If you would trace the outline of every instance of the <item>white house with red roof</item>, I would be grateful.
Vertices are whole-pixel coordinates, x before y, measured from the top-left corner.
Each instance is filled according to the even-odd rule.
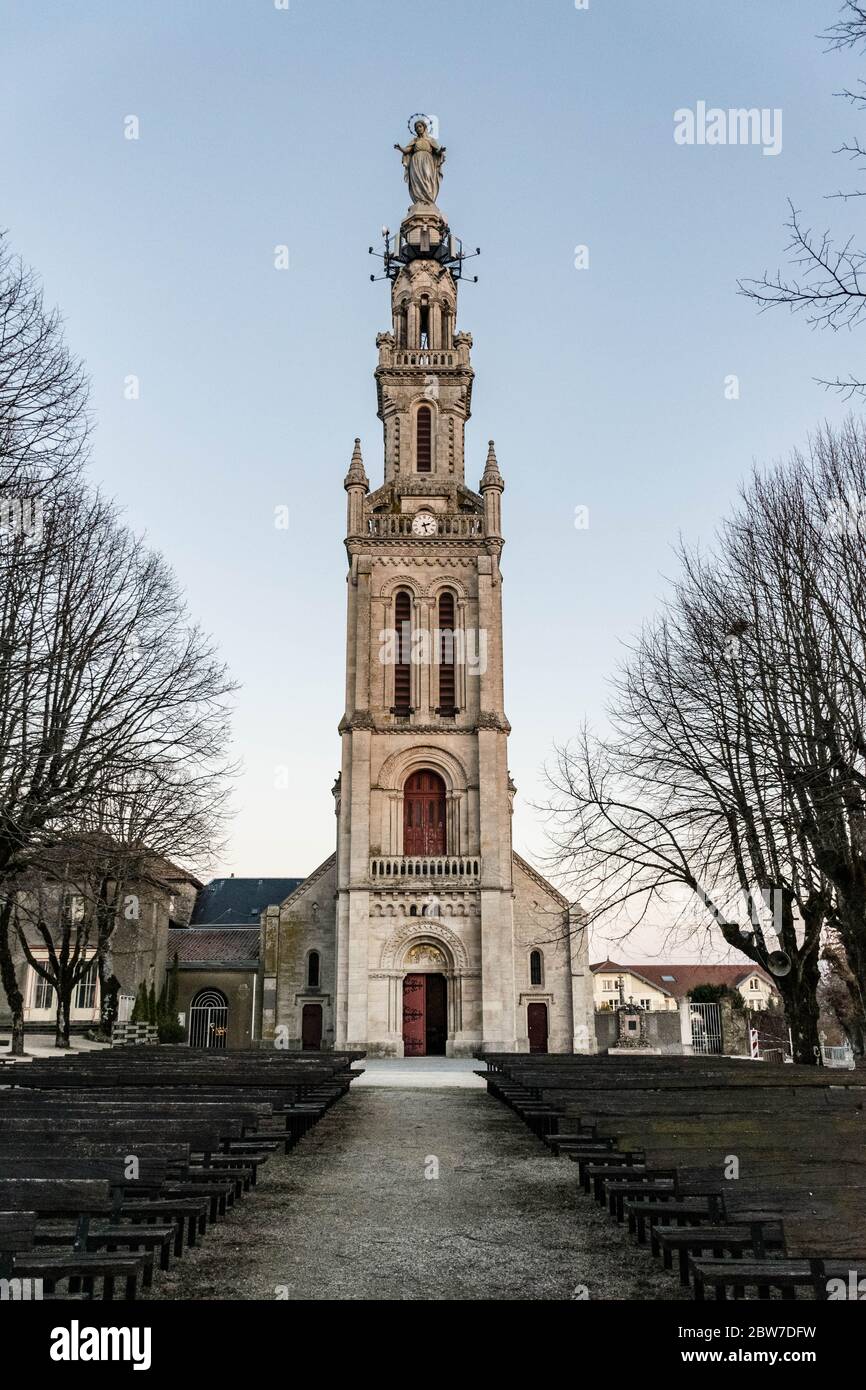
[[[608,960],[589,966],[594,979],[595,1010],[611,1010],[620,1003],[620,984],[625,1002],[634,1002],[649,1010],[677,1010],[680,1000],[700,985],[725,986],[740,993],[747,1007],[754,1009],[766,1009],[780,1003],[780,997],[770,976],[761,968],[750,963],[739,965],[693,964],[624,964]]]

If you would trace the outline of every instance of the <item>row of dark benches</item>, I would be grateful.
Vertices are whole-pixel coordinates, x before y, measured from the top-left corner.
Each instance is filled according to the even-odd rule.
[[[213,1052],[161,1046],[129,1048],[5,1065],[0,1073],[0,1279],[18,1282],[15,1294],[32,1296],[36,1280],[42,1297],[113,1298],[118,1285],[130,1299],[152,1285],[155,1267],[164,1270],[256,1185],[258,1170],[272,1153],[288,1152],[350,1086],[360,1053]]]
[[[855,1287],[866,1273],[866,1072],[772,1064],[719,1057],[582,1057],[562,1055],[485,1054],[487,1090],[514,1109],[553,1151],[577,1163],[580,1185],[670,1268],[676,1263],[681,1280],[701,1300],[710,1289],[717,1298],[830,1297],[834,1288]]]

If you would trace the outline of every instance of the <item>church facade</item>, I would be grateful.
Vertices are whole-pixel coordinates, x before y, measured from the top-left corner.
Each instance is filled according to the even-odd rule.
[[[458,328],[458,289],[465,257],[437,204],[443,151],[419,120],[414,141],[401,152],[413,201],[395,238],[385,238],[384,269],[391,291],[391,328],[377,336],[376,390],[384,443],[383,482],[372,490],[357,439],[346,478],[347,634],[341,769],[335,787],[336,851],[277,908],[268,909],[262,928],[262,1041],[287,1047],[358,1047],[375,1056],[470,1055],[477,1050],[594,1051],[593,985],[580,913],[512,849],[513,784],[508,769],[509,724],[504,707],[501,576],[503,479],[491,441],[477,491],[466,483],[465,429],[470,416],[473,376],[471,335]]]

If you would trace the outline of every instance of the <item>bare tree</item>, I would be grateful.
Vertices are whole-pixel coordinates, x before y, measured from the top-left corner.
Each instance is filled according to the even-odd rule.
[[[12,896],[15,930],[25,958],[38,977],[49,986],[50,996],[56,999],[55,1028],[55,1046],[67,1049],[70,1045],[70,1029],[73,992],[86,977],[92,965],[90,947],[95,931],[93,906],[82,893],[68,863],[58,863],[59,878],[33,873],[22,875]]]
[[[708,559],[680,547],[681,575],[665,613],[644,631],[616,685],[613,739],[561,752],[556,780],[557,852],[586,874],[606,912],[642,895],[647,903],[675,884],[699,893],[727,942],[773,971],[773,938],[791,967],[778,981],[801,1060],[817,1045],[817,991],[821,932],[836,930],[858,988],[866,996],[866,549],[866,430],[851,421],[841,431],[821,430],[810,443],[809,454],[751,478]],[[746,906],[763,897],[773,906],[773,930],[751,929],[752,907],[731,919],[726,900],[735,891]]]
[[[813,1064],[818,1043],[816,994],[821,931],[826,915],[826,890],[803,835],[797,836],[781,813],[780,789],[765,773],[749,701],[739,702],[734,683],[743,684],[724,648],[732,626],[723,609],[714,613],[695,603],[673,609],[644,631],[618,681],[613,738],[603,742],[584,733],[576,746],[560,748],[556,768],[549,773],[552,792],[549,808],[553,867],[579,892],[590,921],[618,921],[625,936],[656,912],[671,915],[693,935],[720,933],[728,945],[776,975],[798,1060]],[[704,915],[689,905],[697,897]],[[791,967],[780,975],[783,957]]]
[[[126,786],[113,785],[109,797],[85,807],[82,819],[84,853],[80,854],[78,874],[85,896],[94,908],[96,957],[100,994],[100,1027],[107,1037],[117,1017],[120,982],[114,970],[113,937],[119,922],[135,908],[142,888],[154,890],[165,888],[167,867],[201,865],[212,860],[221,847],[220,835],[227,815],[230,784],[225,769],[218,772],[212,764],[187,769],[179,779],[172,768],[159,762],[136,770]]]
[[[785,251],[792,269],[788,276],[781,271],[738,281],[739,291],[763,310],[784,305],[793,313],[803,313],[810,326],[835,330],[859,326],[866,303],[866,253],[851,237],[837,238],[829,230],[815,231],[804,223],[802,214],[789,199],[788,244]],[[839,19],[824,35],[829,51],[866,47],[866,8],[852,0],[845,0]],[[819,382],[847,399],[866,396],[866,382],[853,372],[849,377]],[[856,138],[842,144],[834,153],[844,155],[861,169],[866,158],[866,147]],[[839,93],[858,110],[866,106],[866,84],[861,82],[857,91],[845,90]],[[857,188],[828,195],[843,201],[864,197],[866,190]]]
[[[0,509],[0,524],[13,532],[23,520],[25,528],[34,522],[22,509],[43,495],[48,487],[76,474],[86,459],[89,441],[88,386],[81,364],[72,357],[65,343],[60,315],[45,307],[41,288],[33,272],[11,253],[5,233],[0,232]],[[12,509],[18,507],[17,519]]]
[[[120,525],[111,505],[76,486],[47,496],[40,539],[14,537],[6,552],[6,586],[0,597],[0,896],[11,895],[51,848],[94,828],[116,835],[125,853],[141,853],[140,836],[152,829],[159,853],[171,827],[200,843],[218,822],[231,769],[226,757],[231,684],[210,643],[189,620],[175,579],[166,562]],[[9,978],[9,931],[0,935],[0,971]],[[105,966],[110,929],[103,930],[101,958]]]

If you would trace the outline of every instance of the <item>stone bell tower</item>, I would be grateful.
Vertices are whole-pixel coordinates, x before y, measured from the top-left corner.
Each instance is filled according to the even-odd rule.
[[[584,990],[577,1025],[573,975],[585,973],[585,959],[573,965],[568,903],[512,851],[511,819],[514,788],[508,772],[508,722],[504,708],[501,579],[503,479],[491,440],[476,491],[467,486],[465,436],[472,396],[471,336],[458,327],[458,289],[467,257],[437,203],[444,151],[419,119],[412,142],[401,150],[412,201],[396,235],[386,234],[382,262],[391,293],[391,329],[378,335],[377,397],[384,442],[383,483],[372,492],[357,439],[346,476],[348,581],[345,712],[339,726],[342,742],[341,772],[335,790],[338,830],[335,872],[334,1045],[395,1056],[541,1047],[570,1052],[578,1025],[584,1041],[588,1036]]]

